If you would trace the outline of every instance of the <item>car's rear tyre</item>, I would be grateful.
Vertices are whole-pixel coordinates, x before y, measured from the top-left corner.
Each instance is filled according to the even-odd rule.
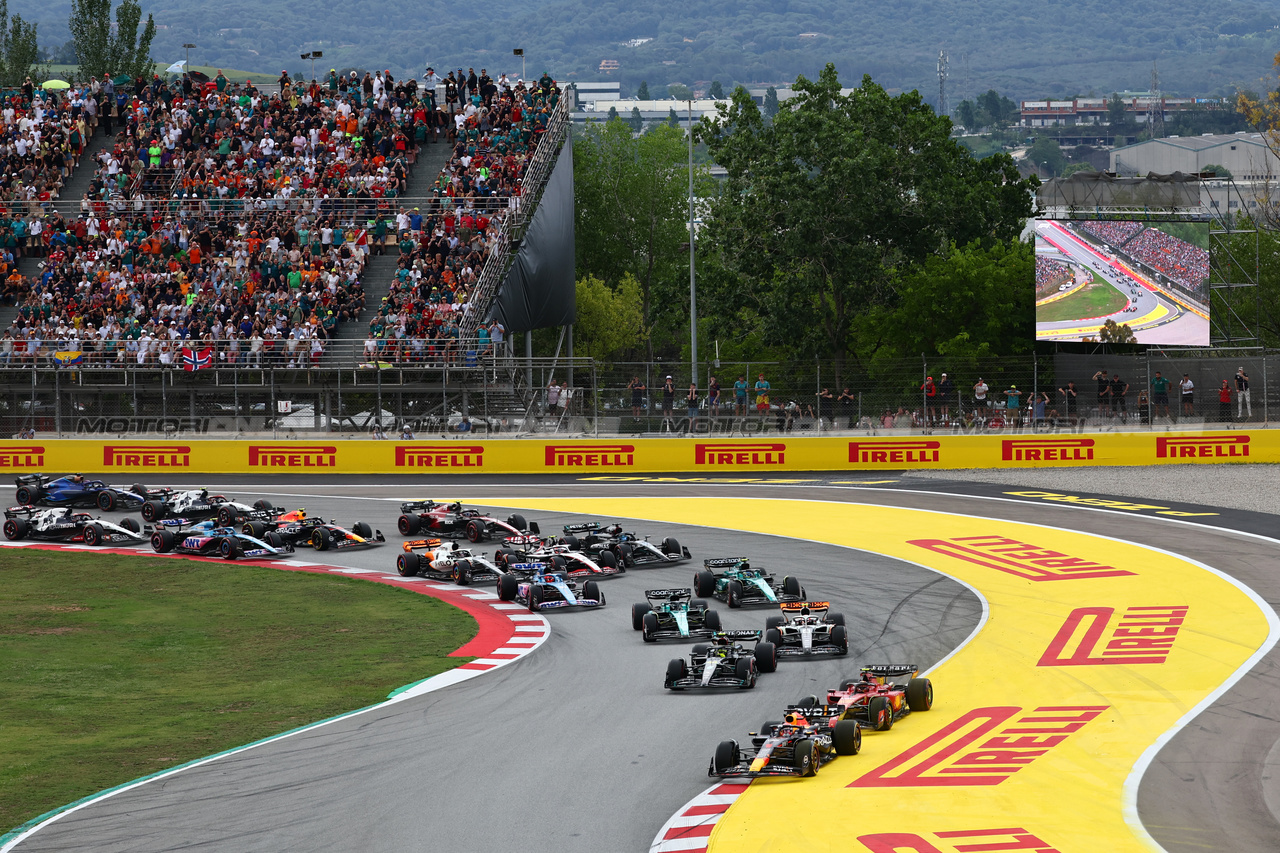
[[[113,491],[107,490],[103,490],[98,493],[96,500],[98,508],[104,511],[113,511],[116,506],[116,497]]]
[[[706,599],[698,598],[690,600],[690,609],[693,610],[700,609],[704,610],[709,609],[710,604]]]
[[[874,731],[889,731],[893,726],[893,712],[887,698],[880,695],[871,699],[868,705],[869,724]]]
[[[658,619],[656,614],[652,612],[647,612],[642,618],[642,637],[645,642],[656,642],[656,634],[659,628]]]
[[[11,518],[4,521],[3,530],[4,536],[9,540],[21,540],[27,535],[29,528],[29,523],[26,519],[18,518]]]
[[[223,537],[219,543],[219,553],[221,557],[227,560],[235,560],[240,556],[239,541],[232,537]]]
[[[781,721],[765,721],[761,726],[761,727],[758,731],[761,736],[769,736],[773,729],[783,724]]]
[[[176,536],[172,531],[166,530],[160,530],[153,533],[151,537],[151,544],[155,552],[160,553],[168,553],[172,551],[176,544]]]
[[[712,610],[707,610],[704,619],[704,626],[708,629],[714,631],[718,631],[722,630],[721,620],[718,611]]]
[[[755,675],[752,658],[744,658],[737,659],[735,666],[735,677],[743,682],[742,688],[750,688],[754,687],[755,681]]]
[[[777,665],[777,648],[774,643],[765,641],[756,644],[754,651],[754,656],[759,672],[766,673],[776,671]]]
[[[164,518],[168,507],[162,502],[158,501],[146,501],[142,504],[141,511],[142,518],[149,522],[154,522]]]
[[[695,573],[694,578],[694,587],[696,595],[703,597],[712,597],[715,591],[716,581],[715,575],[709,571],[700,571]]]
[[[540,608],[542,600],[542,588],[535,584],[530,584],[529,596],[527,604],[528,608],[531,612],[537,612]]]
[[[730,580],[727,586],[727,603],[730,609],[735,609],[740,608],[742,604],[742,599],[744,591],[741,582],[736,580]]]
[[[137,495],[141,499],[145,500],[150,490],[143,484],[139,483],[135,483],[130,486],[130,491]]]
[[[563,572],[567,571],[568,563],[564,557],[559,555],[553,555],[549,561],[552,571],[557,572]]]
[[[832,645],[837,649],[836,653],[840,655],[844,655],[848,653],[848,638],[846,626],[840,625],[836,625],[831,630],[830,638]]]
[[[419,574],[421,560],[420,555],[410,552],[405,552],[397,557],[396,566],[398,574],[403,577],[415,577]]]
[[[259,499],[253,504],[254,508],[262,511],[271,512],[274,508],[271,502],[265,499]]]
[[[565,535],[562,540],[563,544],[570,548],[572,550],[578,551],[582,549],[581,543],[577,536],[569,535]]]
[[[316,528],[312,533],[310,539],[312,547],[317,551],[324,551],[329,549],[330,545],[330,539],[328,531],[322,528]]]
[[[137,520],[130,517],[124,519],[120,522],[120,526],[132,533],[141,533],[141,528]]]
[[[16,489],[15,499],[18,504],[23,506],[34,505],[39,501],[42,496],[42,491],[39,487],[29,486],[21,486]]]
[[[643,629],[643,621],[645,614],[652,611],[652,606],[647,603],[633,604],[632,611],[632,615],[633,629],[638,631]]]
[[[582,587],[582,597],[592,600],[596,600],[603,604],[604,599],[597,582],[593,580],[589,580],[584,583]]]
[[[708,652],[710,648],[709,644],[695,644],[691,650],[691,654],[696,655],[704,655]]]
[[[828,621],[834,625],[845,626],[846,624],[844,613],[833,613],[828,615]]]
[[[217,522],[220,527],[228,527],[233,525],[236,519],[236,513],[233,508],[224,505],[219,507],[217,511]]]
[[[775,628],[769,628],[764,633],[763,640],[776,646],[782,646],[782,641],[781,632]]]
[[[778,616],[770,616],[766,618],[765,625],[766,630],[779,628],[783,625],[785,621],[784,617]]]
[[[798,580],[793,576],[786,576],[783,580],[782,588],[784,594],[790,596],[803,597],[803,592]]]
[[[468,541],[475,543],[482,541],[485,537],[486,527],[485,523],[476,519],[471,519],[466,522],[465,534]]]
[[[818,767],[818,758],[816,744],[812,739],[804,738],[795,742],[794,747],[793,765],[800,777],[811,777],[816,775]]]
[[[833,744],[836,754],[842,756],[858,755],[861,748],[861,727],[856,720],[838,720],[833,730]]]
[[[801,697],[794,705],[799,707],[817,707],[822,704],[816,695],[810,694],[811,695]]]
[[[264,542],[271,547],[278,550],[284,547],[284,539],[279,533],[272,531],[268,531],[261,537]]]
[[[599,565],[603,568],[610,569],[614,569],[618,568],[618,563],[615,555],[611,552],[606,550],[599,553],[597,560]]]
[[[246,534],[255,538],[262,539],[267,532],[267,527],[265,523],[261,521],[254,520],[245,522],[241,527],[241,531]]]
[[[408,536],[416,534],[419,531],[421,524],[420,518],[415,515],[401,515],[397,522],[397,529],[402,536]]]
[[[738,766],[741,760],[739,747],[737,741],[722,741],[716,748],[712,763],[712,771],[718,773],[728,773]]]
[[[358,521],[351,528],[353,533],[364,539],[371,539],[373,535],[372,527],[366,522]]]
[[[918,677],[910,680],[907,685],[906,696],[908,707],[912,712],[921,711],[927,711],[931,709],[933,700],[933,689],[929,678]]]
[[[664,554],[671,556],[682,556],[682,552],[680,544],[674,537],[668,537],[663,540],[660,547]]]
[[[686,677],[688,672],[687,663],[682,659],[673,659],[668,662],[665,684],[668,688],[678,690],[683,688],[674,686],[675,682]]]
[[[510,526],[522,532],[527,531],[528,525],[525,517],[519,514],[513,514],[508,517],[507,522]]]
[[[84,544],[91,546],[97,546],[102,544],[104,531],[100,524],[93,522],[85,526],[83,530],[83,538]]]
[[[518,592],[518,583],[512,575],[505,573],[499,576],[497,584],[497,591],[500,600],[508,602],[514,600]]]

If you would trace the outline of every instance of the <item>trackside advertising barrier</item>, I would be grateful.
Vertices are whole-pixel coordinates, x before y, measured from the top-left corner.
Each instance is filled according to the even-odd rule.
[[[302,441],[190,440],[137,441],[123,440],[41,440],[0,442],[0,469],[59,472],[165,474],[387,474],[562,473],[612,475],[678,472],[756,472],[1112,466],[1280,461],[1280,430],[1231,430],[1222,432],[987,436],[868,437],[818,437],[763,439],[614,439],[379,441],[364,440]]]

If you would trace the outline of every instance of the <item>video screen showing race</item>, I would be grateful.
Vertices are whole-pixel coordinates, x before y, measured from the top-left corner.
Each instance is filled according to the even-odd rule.
[[[1106,340],[1161,345],[1209,345],[1209,223],[1188,221],[1039,220],[1035,223],[1035,259],[1036,339],[1050,341]]]

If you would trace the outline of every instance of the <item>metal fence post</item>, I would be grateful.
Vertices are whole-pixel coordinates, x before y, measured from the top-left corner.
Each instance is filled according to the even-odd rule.
[[[1032,357],[1033,379],[1033,393],[1031,403],[1031,416],[1030,418],[1033,432],[1036,427],[1035,408],[1038,401],[1038,359],[1037,355],[1033,350]]]
[[[60,372],[55,367],[55,427],[58,437],[62,438],[61,398],[60,391]]]
[[[1143,357],[1145,368],[1145,385],[1143,391],[1147,393],[1152,387],[1151,360],[1149,351],[1143,353]],[[1151,394],[1148,394],[1148,427],[1154,430],[1156,414],[1156,408]]]
[[[1263,355],[1263,389],[1264,387],[1263,401],[1264,426],[1269,425],[1269,410],[1268,406],[1269,400],[1269,386],[1267,376],[1267,360],[1266,351],[1264,348]]]

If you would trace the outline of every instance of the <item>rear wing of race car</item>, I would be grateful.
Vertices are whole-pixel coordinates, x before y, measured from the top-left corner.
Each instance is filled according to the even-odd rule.
[[[748,561],[748,557],[724,557],[718,558],[703,559],[704,567],[709,570],[720,568],[729,568]]]
[[[404,502],[400,506],[401,513],[422,512],[429,511],[434,508],[441,505],[433,500],[421,500]]]
[[[860,673],[886,677],[909,675],[914,677],[919,671],[918,665],[914,664],[871,664],[860,667]]]
[[[39,510],[35,507],[22,505],[7,508],[4,512],[5,518],[12,518],[22,516],[32,517]]]
[[[422,539],[405,541],[402,545],[403,550],[407,552],[409,551],[430,548],[435,548],[441,546],[443,540],[436,538],[430,539]]]
[[[600,530],[602,526],[601,522],[596,521],[571,524],[567,524],[563,526],[563,534],[569,535],[586,532],[594,532]]]
[[[784,707],[784,714],[798,713],[811,720],[819,718],[826,718],[842,715],[846,710],[838,705],[830,705],[824,704],[815,706],[801,706],[797,705]]]
[[[830,601],[798,601],[796,602],[784,602],[779,605],[781,610],[787,613],[798,613],[803,614],[818,611],[826,611],[830,609]]]
[[[15,476],[15,486],[32,485],[44,485],[51,481],[50,476],[38,473],[26,474]]]
[[[688,588],[672,588],[668,589],[653,589],[644,591],[646,598],[650,600],[677,600],[685,598],[692,598],[692,589]]]
[[[513,536],[504,538],[503,543],[509,545],[541,545],[543,540],[538,536],[531,535],[527,536]]]

